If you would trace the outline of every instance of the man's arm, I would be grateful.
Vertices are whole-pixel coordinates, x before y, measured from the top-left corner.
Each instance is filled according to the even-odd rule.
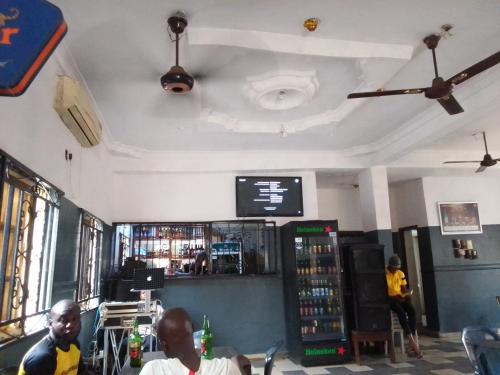
[[[42,374],[51,375],[55,373],[56,367],[56,360],[51,354],[46,352],[44,353],[33,353],[32,355],[28,355],[23,361],[22,365],[24,370],[24,375],[38,375]]]

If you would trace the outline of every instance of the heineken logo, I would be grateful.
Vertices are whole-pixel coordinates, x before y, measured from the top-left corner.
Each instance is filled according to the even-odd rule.
[[[322,227],[300,227],[300,226],[296,228],[297,233],[329,233],[333,231],[333,230],[330,226]]]
[[[305,356],[311,357],[316,356],[335,355],[339,355],[343,356],[344,355],[346,351],[344,347],[341,347],[337,348],[308,348],[304,350]]]

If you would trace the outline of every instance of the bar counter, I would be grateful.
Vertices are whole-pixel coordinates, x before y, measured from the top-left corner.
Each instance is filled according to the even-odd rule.
[[[204,313],[209,317],[214,337],[214,346],[232,346],[240,353],[263,353],[272,343],[285,338],[283,287],[283,280],[280,275],[257,275],[219,274],[217,275],[179,276],[166,278],[162,289],[153,291],[152,298],[160,300],[164,309],[175,307],[181,307],[187,310],[194,324],[196,330],[201,329]],[[125,293],[129,293],[132,284],[132,280],[119,280],[117,289]],[[116,298],[115,300],[125,301],[125,298]]]

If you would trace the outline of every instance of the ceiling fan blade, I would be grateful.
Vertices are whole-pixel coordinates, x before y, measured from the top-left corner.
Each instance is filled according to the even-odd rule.
[[[488,167],[484,166],[481,165],[475,172],[475,173],[479,173],[484,171],[484,170]]]
[[[445,161],[447,162],[443,162],[443,164],[447,164],[462,163],[479,163],[482,161]]]
[[[452,115],[457,114],[465,111],[463,109],[453,95],[448,95],[447,97],[443,98],[437,99],[438,101],[445,109],[450,115]]]
[[[391,90],[383,90],[371,92],[352,93],[347,96],[348,99],[359,98],[371,97],[375,97],[395,95],[414,94],[418,94],[422,93],[427,89],[425,88],[413,88],[413,89]]]
[[[500,51],[473,65],[459,73],[447,80],[447,82],[456,85],[461,83],[486,70],[492,67],[500,62]]]

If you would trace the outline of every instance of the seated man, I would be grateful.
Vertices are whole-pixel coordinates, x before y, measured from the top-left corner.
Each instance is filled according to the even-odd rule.
[[[139,375],[165,375],[169,374],[176,375],[249,375],[251,374],[251,366],[249,360],[242,355],[236,356],[230,359],[224,358],[216,358],[211,360],[201,359],[194,347],[192,324],[186,311],[181,308],[175,308],[165,311],[157,324],[157,334],[161,344],[168,359],[160,359],[147,362]]]
[[[423,356],[414,338],[416,331],[416,313],[411,301],[411,291],[407,291],[407,283],[404,273],[400,270],[401,266],[401,261],[398,255],[392,255],[389,259],[386,271],[386,276],[388,291],[390,308],[397,314],[401,325],[408,339],[409,346],[411,350],[419,359]]]
[[[80,313],[80,308],[78,304],[70,300],[61,300],[54,305],[49,313],[48,326],[49,324],[49,334],[42,339],[29,350],[25,355],[19,369],[18,375],[50,375],[61,374],[72,375],[89,374],[85,370],[82,362],[79,344],[76,339],[81,330]]]

